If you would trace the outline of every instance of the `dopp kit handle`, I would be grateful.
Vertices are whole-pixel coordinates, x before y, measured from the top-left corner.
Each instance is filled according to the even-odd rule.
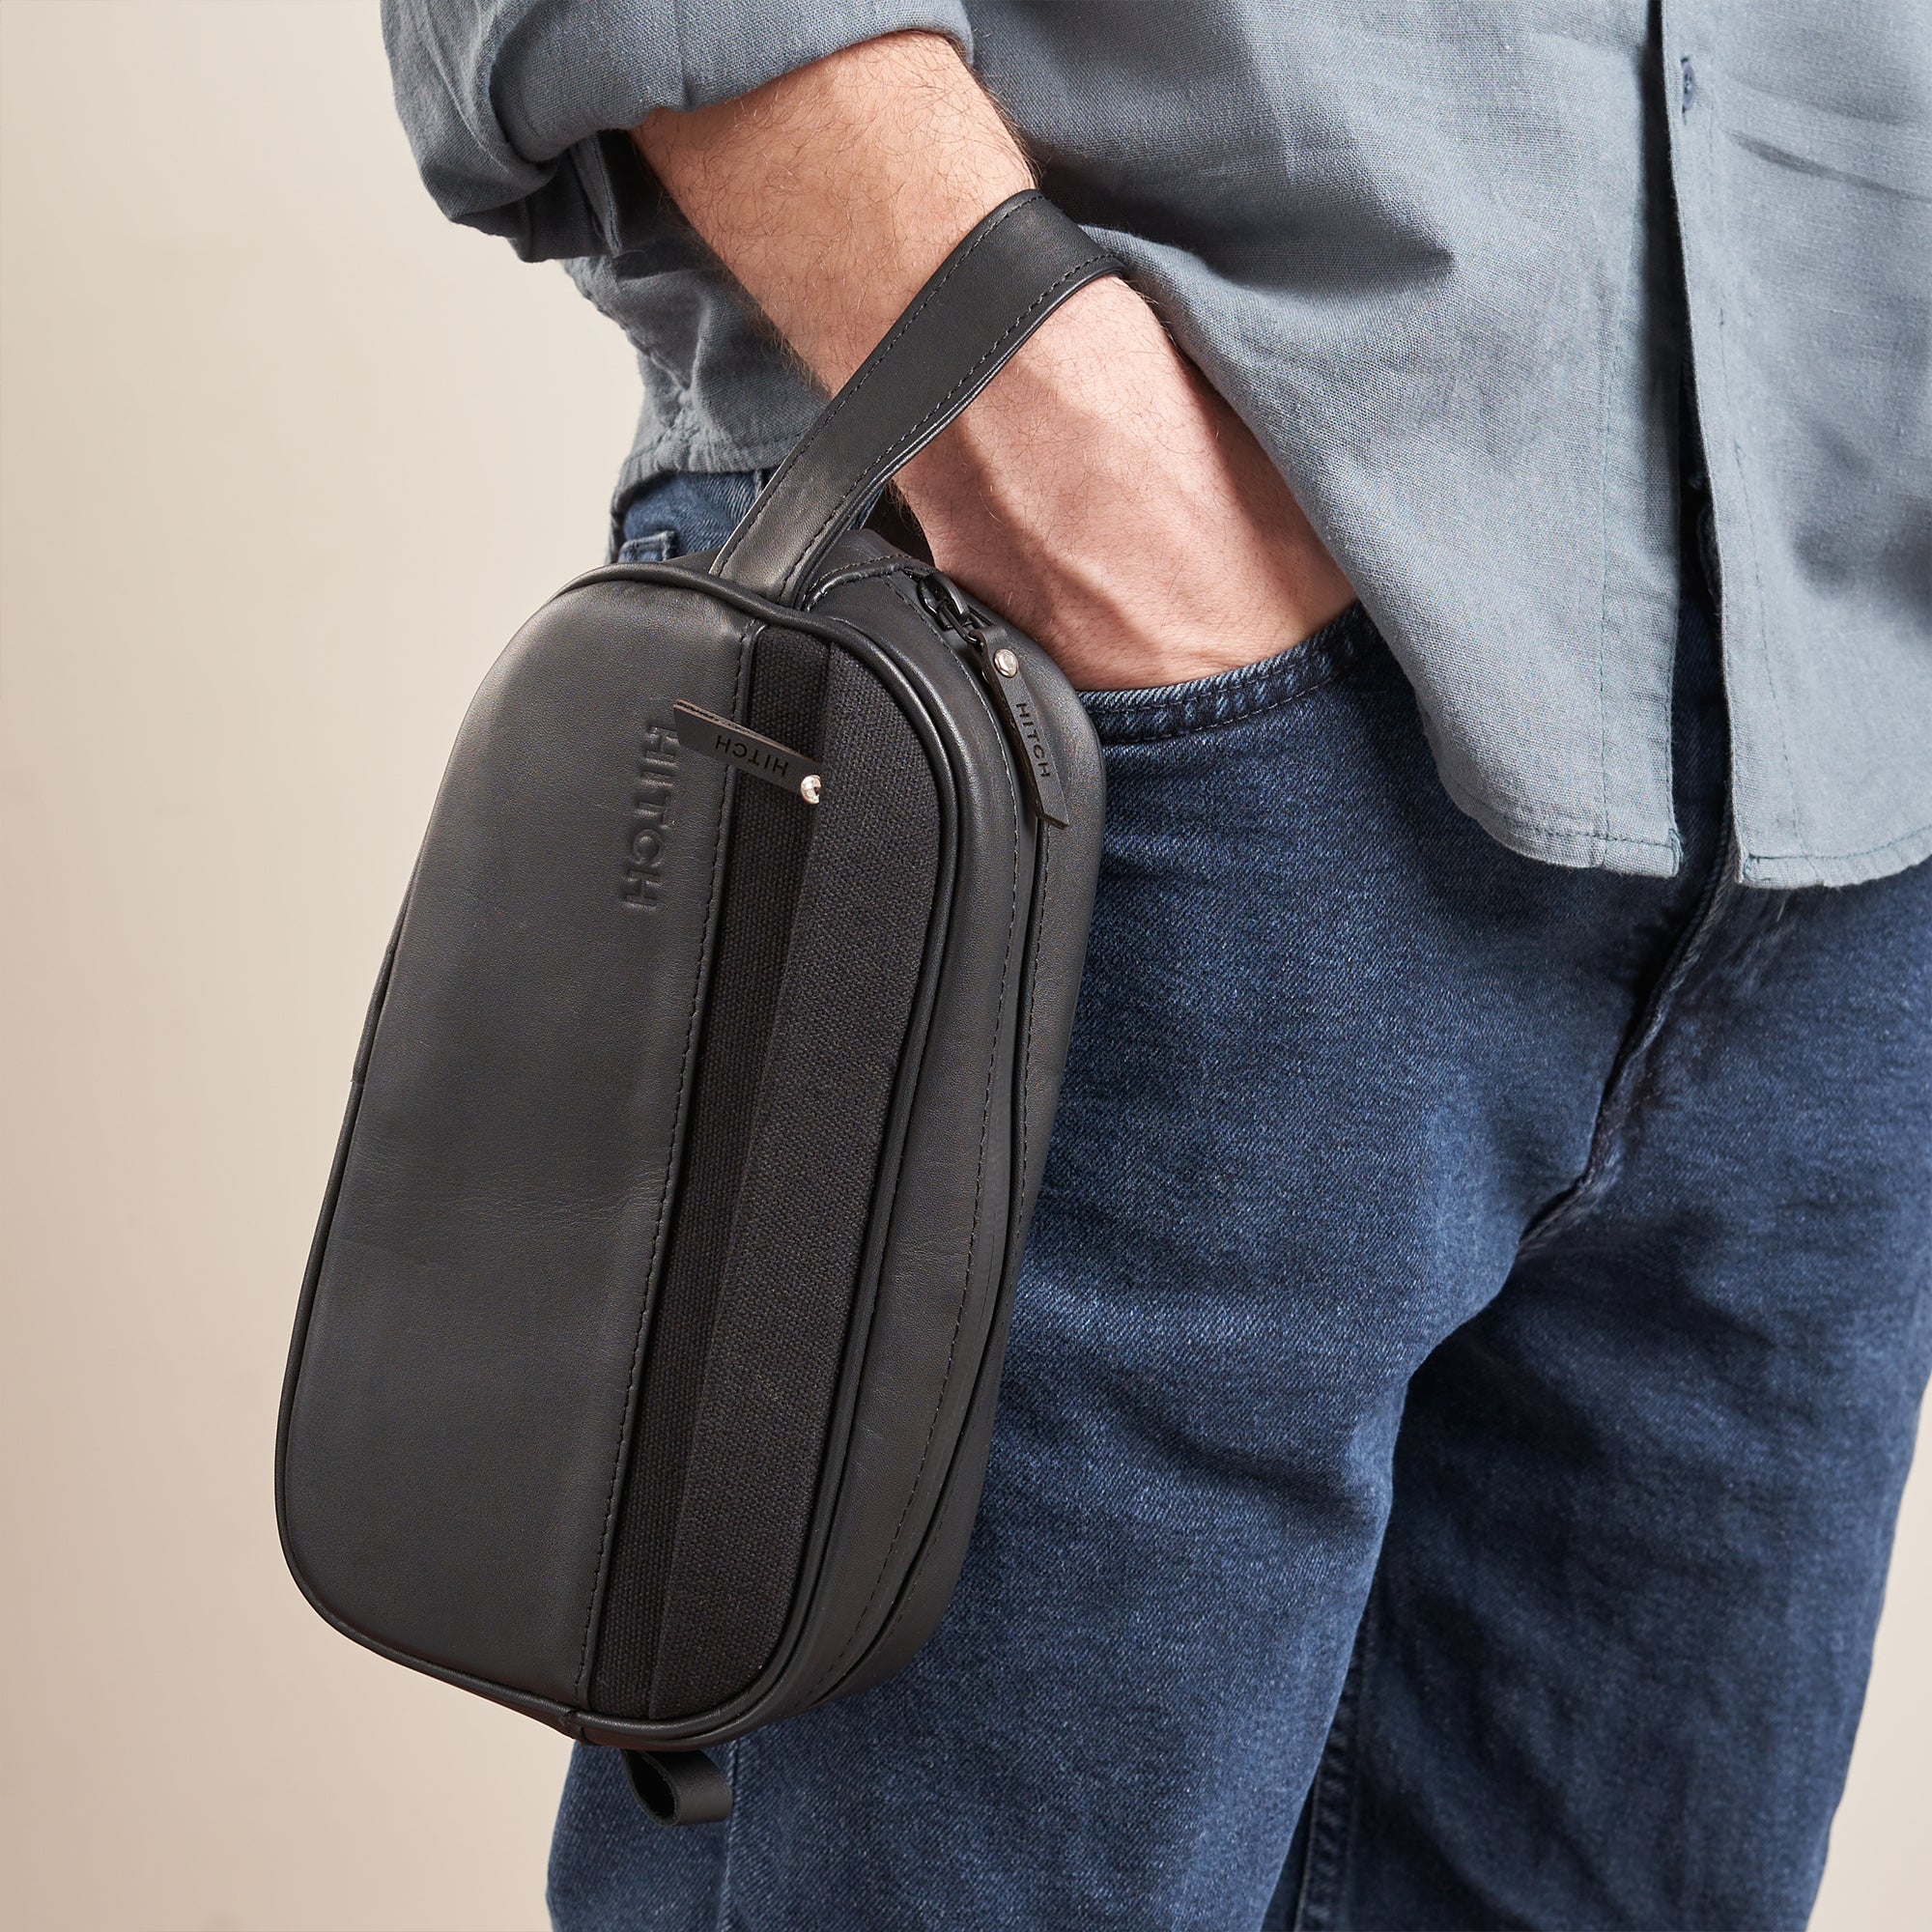
[[[1069,297],[1097,278],[1122,272],[1119,262],[1036,190],[1026,190],[994,208],[959,243],[773,476],[714,560],[715,575],[776,602],[792,603],[815,566],[883,484],[960,413],[1044,321]]]

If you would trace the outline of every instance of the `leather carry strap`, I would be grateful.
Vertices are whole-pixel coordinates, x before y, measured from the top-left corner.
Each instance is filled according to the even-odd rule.
[[[866,361],[828,405],[756,499],[712,563],[713,574],[772,600],[791,604],[821,557],[884,483],[963,410],[1049,315],[1073,293],[1099,277],[1122,272],[1121,264],[1034,189],[996,206],[957,245]]]
[[[730,1816],[733,1791],[725,1776],[706,1753],[696,1750],[649,1752],[626,1748],[622,1753],[629,1782],[639,1805],[654,1822],[667,1826],[720,1822]]]

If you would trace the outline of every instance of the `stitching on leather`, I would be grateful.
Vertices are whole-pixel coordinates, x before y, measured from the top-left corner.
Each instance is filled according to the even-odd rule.
[[[1032,200],[1019,203],[988,226],[913,302],[848,385],[833,402],[774,475],[771,484],[776,485],[804,460],[844,409],[885,366],[886,352],[916,323],[954,274],[958,273],[1008,220],[1034,204]],[[947,392],[947,396],[890,449],[903,448],[909,441],[916,441],[936,413],[944,411],[961,386],[972,380],[988,359],[1002,358],[1010,352],[1007,342],[1014,330],[1030,320],[1040,307],[1055,300],[1063,287],[1097,264],[1113,260],[1106,250],[1096,249],[1057,278],[1031,306],[1009,319],[993,347]],[[807,557],[846,507],[846,497],[841,495],[839,506],[821,523],[805,549]],[[722,571],[739,552],[741,538],[736,532],[715,560]],[[905,460],[902,455],[891,464],[894,470]],[[758,526],[752,526],[744,533],[746,540]]]
[[[1032,1111],[1029,1105],[1037,1005],[1037,994],[1042,946],[1036,944],[1027,990],[1027,1031],[1020,1060],[1021,1082],[1019,1097],[1020,1136],[1018,1171],[1023,1191],[1029,1168],[1028,1151]],[[1039,910],[1036,924],[1042,934],[1047,923],[1047,907],[1050,899],[1052,841],[1044,821],[1037,825],[1037,835],[1040,849]]]
[[[1028,1104],[1034,1052],[1041,950],[1036,947],[1028,985],[1027,1032],[1021,1054],[1020,1140],[1017,1169],[1023,1188],[1029,1168],[1027,1156],[1032,1114]],[[930,1544],[909,1575],[905,1594],[870,1647],[875,1650],[886,1646],[908,1615],[913,1595],[930,1551]],[[1041,842],[1039,924],[1044,926],[1050,894],[1052,842],[1042,822],[1037,835]],[[950,1491],[932,1527],[933,1542],[937,1543],[941,1530],[957,1506],[958,1492]]]
[[[920,603],[914,590],[909,587],[909,582],[917,582],[921,578],[936,574],[927,567],[913,564],[909,567],[903,564],[892,566],[886,576],[888,587],[910,611],[915,613],[931,634],[939,636],[939,628],[934,618]]]
[[[1107,746],[1171,742],[1242,724],[1310,696],[1346,676],[1380,639],[1360,605],[1353,605],[1305,639],[1253,665],[1167,687],[1086,692],[1079,694],[1099,737]]]
[[[852,398],[877,375],[883,355],[925,311],[925,305],[978,252],[983,243],[995,236],[1023,208],[1031,205],[1023,202],[1009,210],[973,242],[964,254],[945,269],[937,280],[920,292],[881,343],[866,359],[851,386],[834,398],[821,415],[798,441],[798,446],[779,466],[779,473],[772,478],[775,483],[807,456]],[[727,562],[739,547],[733,538],[719,554],[719,565]]]
[[[918,575],[923,568],[914,560],[895,559],[848,571],[842,571],[812,588],[801,609],[809,613],[835,590],[856,582]],[[895,581],[893,586],[909,606],[929,623],[930,619],[917,602]]]
[[[675,1149],[689,1094],[695,1064],[695,1036],[698,1021],[705,952],[704,938],[724,867],[725,841],[721,838],[712,869],[699,932],[698,955],[687,1023],[683,1062],[667,1155],[666,1172],[645,1276],[646,1291],[640,1305],[630,1376],[619,1416],[604,1520],[591,1581],[577,1676],[577,1697],[580,1705],[587,1698],[592,1621],[616,1506],[622,1467],[626,1419],[631,1414],[639,1383],[659,1257],[668,1226],[673,1175],[670,1151]],[[748,654],[744,645],[757,620],[749,618],[741,630],[732,694],[732,714],[737,716]]]
[[[966,1305],[970,1295],[973,1264],[980,1227],[986,1150],[999,1058],[997,1040],[987,1072],[976,1173],[976,1190],[974,1214],[959,1299],[946,1364],[922,1455],[871,1590],[857,1618],[854,1633],[841,1654],[806,1698],[808,1703],[815,1700],[841,1676],[862,1641],[866,1621],[882,1589],[918,1492],[936,1435],[945,1396],[952,1380]],[[1002,969],[1002,999],[1006,996],[1010,971],[1018,906],[1019,848],[1014,840],[1007,945]]]
[[[1066,283],[1076,280],[1097,262],[1109,259],[1102,251],[1096,251],[1055,279],[1029,307],[1010,318],[998,336],[993,347],[986,351],[915,425],[889,447],[886,457],[889,474],[897,469],[907,459],[903,452],[918,443],[929,424],[946,413],[955,396],[973,383],[986,363],[1003,361],[1011,351],[1011,338],[1043,308],[1050,308]],[[849,487],[835,509],[827,514],[805,546],[803,561],[810,559],[823,536],[848,510],[851,492]]]
[[[925,310],[931,298],[1009,219],[1031,202],[1017,204],[985,229],[913,302],[861,368],[849,388],[835,398],[781,465],[771,481],[777,483],[807,457],[819,439],[825,435],[847,403],[863,389],[880,368],[885,354]],[[719,554],[716,564],[722,568],[735,553],[739,543],[735,535]]]

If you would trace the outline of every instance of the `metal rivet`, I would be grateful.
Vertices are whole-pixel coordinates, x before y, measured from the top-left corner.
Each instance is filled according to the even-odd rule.
[[[806,803],[814,806],[820,801],[822,790],[821,777],[816,774],[809,774],[800,781],[800,793]]]
[[[1007,677],[1013,677],[1019,670],[1019,661],[1015,653],[1009,648],[1002,647],[993,654],[993,664],[1001,675]]]

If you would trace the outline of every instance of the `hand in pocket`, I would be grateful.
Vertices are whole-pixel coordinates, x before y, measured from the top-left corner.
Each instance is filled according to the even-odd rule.
[[[1354,593],[1251,432],[1177,349],[1147,303],[1119,282],[1101,282],[1069,300],[952,427],[902,472],[900,481],[941,567],[1047,646],[1078,688],[1147,689],[1216,674],[1270,657],[1312,634],[1349,606]]]

